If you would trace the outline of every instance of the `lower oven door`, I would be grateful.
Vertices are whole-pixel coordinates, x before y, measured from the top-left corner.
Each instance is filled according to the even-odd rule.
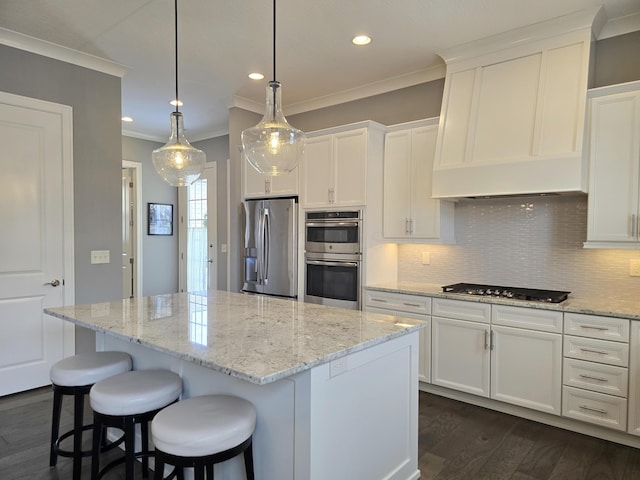
[[[307,257],[305,261],[306,272],[305,301],[308,302],[356,310],[360,308],[360,260],[330,260]]]

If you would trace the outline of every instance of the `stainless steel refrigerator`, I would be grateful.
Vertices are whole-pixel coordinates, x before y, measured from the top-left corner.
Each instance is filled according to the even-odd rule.
[[[244,245],[243,253],[244,257],[244,278],[243,291],[247,292],[297,298],[297,251],[298,247],[297,236],[298,209],[297,198],[280,198],[278,199],[248,200],[243,204],[245,220]]]

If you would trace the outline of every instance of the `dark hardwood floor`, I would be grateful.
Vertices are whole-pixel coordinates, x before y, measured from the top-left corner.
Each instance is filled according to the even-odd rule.
[[[419,439],[419,465],[423,480],[552,480],[640,480],[640,450],[578,434],[422,392],[420,396]],[[52,395],[49,387],[0,398],[0,480],[66,480],[71,478],[71,459],[61,457],[55,469],[48,466],[48,457]],[[63,406],[65,412],[63,430],[70,427],[72,404],[66,400]],[[110,480],[123,479],[120,468],[103,478]],[[89,478],[89,459],[83,461],[83,478]]]

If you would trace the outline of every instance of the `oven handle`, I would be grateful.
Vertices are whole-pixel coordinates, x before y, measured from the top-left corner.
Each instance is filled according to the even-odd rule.
[[[360,222],[308,222],[305,223],[306,227],[341,227],[345,226],[352,227],[358,227]]]
[[[306,264],[312,265],[327,266],[337,266],[354,267],[358,267],[358,262],[331,261],[306,260]]]

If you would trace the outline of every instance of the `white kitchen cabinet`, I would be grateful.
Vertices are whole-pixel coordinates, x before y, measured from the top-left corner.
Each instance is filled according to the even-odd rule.
[[[562,415],[571,418],[618,430],[627,430],[627,408],[629,349],[629,320],[625,319],[567,312],[565,316],[564,332],[563,399]]]
[[[490,391],[490,367],[489,344],[490,325],[480,323],[432,316],[432,383],[438,385],[481,396],[489,397]]]
[[[379,313],[417,319],[424,321],[427,325],[420,330],[419,345],[419,370],[418,375],[421,382],[431,383],[431,298],[422,296],[385,292],[370,290],[366,290],[365,297],[365,310],[369,312]]]
[[[433,194],[434,198],[448,198],[496,195],[583,191],[587,190],[587,164],[583,151],[585,101],[590,79],[590,55],[592,39],[601,25],[595,11],[586,11],[504,33],[438,52],[447,65],[438,139],[434,165]]]
[[[330,130],[332,132],[320,134],[315,132],[308,135],[305,147],[305,156],[302,166],[302,202],[304,208],[347,206],[357,206],[366,204],[366,189],[368,154],[368,127],[361,127],[346,126]]]
[[[492,325],[491,362],[491,398],[556,415],[561,415],[562,375],[562,334]]]
[[[299,167],[296,167],[290,174],[275,176],[266,176],[257,172],[243,157],[242,170],[242,179],[243,199],[272,197],[291,196],[298,195],[299,191],[299,183],[298,179]]]
[[[640,436],[640,321],[631,321],[630,336],[630,351],[629,374],[628,418],[628,433],[635,435]]]
[[[562,375],[562,312],[443,299],[434,299],[432,313],[432,383],[450,388],[557,415],[561,415]],[[446,311],[451,318],[435,316]]]
[[[403,240],[407,239],[443,243],[450,243],[454,241],[454,206],[452,202],[433,199],[431,195],[433,165],[438,129],[437,118],[424,121],[412,122],[394,127],[385,136],[383,199],[383,234],[386,239]]]
[[[587,241],[584,246],[598,248],[640,248],[640,81],[621,86],[605,87],[591,91],[590,108],[590,170]]]

